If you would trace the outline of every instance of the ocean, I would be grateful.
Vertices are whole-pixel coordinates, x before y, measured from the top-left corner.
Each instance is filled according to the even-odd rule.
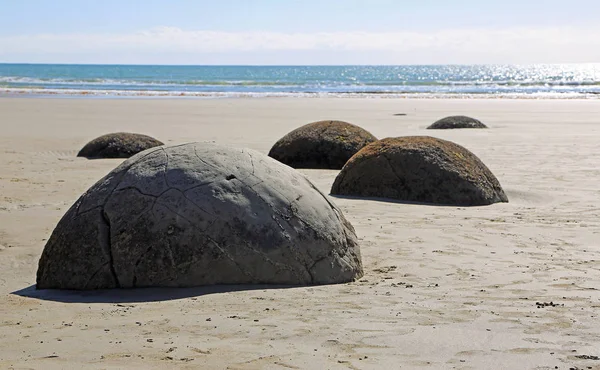
[[[39,94],[95,96],[181,96],[216,97],[239,96],[257,97],[278,96],[336,96],[345,97],[360,96],[383,97],[461,97],[546,98],[600,98],[600,64],[482,65],[410,65],[388,66],[175,66],[131,65],[75,65],[53,64],[0,64],[0,94]]]

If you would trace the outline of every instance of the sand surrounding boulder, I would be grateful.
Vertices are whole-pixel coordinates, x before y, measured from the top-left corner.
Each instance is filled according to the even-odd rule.
[[[88,289],[146,287],[187,287],[214,284],[322,284],[348,282],[363,276],[361,258],[354,230],[338,208],[305,177],[297,171],[253,150],[235,149],[208,143],[190,143],[183,145],[153,148],[137,155],[124,162],[84,193],[61,219],[47,243],[40,260],[37,275],[37,288]]]
[[[427,129],[448,129],[471,128],[489,128],[479,120],[470,117],[464,116],[450,116],[441,119],[437,121],[430,125]]]
[[[341,121],[320,121],[308,124],[292,131],[276,142],[269,152],[269,156],[285,164],[295,168],[341,169],[348,159],[366,145],[377,140],[374,136],[364,129],[349,123]]]
[[[80,151],[77,156],[89,158],[128,158],[144,150],[165,144],[149,136],[145,135],[132,133],[119,132],[103,135],[87,143]]]
[[[412,137],[387,138],[368,145],[350,159],[336,178],[331,190],[331,194],[357,196],[391,198],[407,201],[464,206],[487,205],[498,202],[507,202],[508,200],[499,182],[486,166],[472,153],[463,147],[451,142],[426,136],[415,136]]]

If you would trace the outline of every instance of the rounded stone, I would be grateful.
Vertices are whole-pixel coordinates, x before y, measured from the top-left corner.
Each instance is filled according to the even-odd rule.
[[[404,201],[463,206],[487,205],[498,202],[509,202],[499,182],[491,172],[473,153],[461,146],[448,141],[426,136],[415,136],[412,137],[387,138],[366,146],[349,160],[335,180],[331,190],[331,194],[396,199]]]
[[[305,125],[290,132],[274,144],[268,155],[281,162],[294,168],[341,169],[348,159],[366,145],[377,140],[371,133],[355,125],[341,121],[327,121],[316,122]]]
[[[450,116],[441,119],[437,121],[430,125],[427,129],[448,129],[471,128],[487,128],[487,126],[480,121],[476,119],[470,117],[464,116]]]
[[[140,134],[120,132],[103,135],[87,143],[80,151],[77,156],[89,158],[128,158],[144,150],[165,144],[149,136]]]
[[[37,288],[78,289],[152,287],[187,287],[216,284],[323,284],[349,282],[363,275],[359,248],[354,230],[338,208],[302,174],[256,151],[230,148],[208,143],[190,143],[150,149],[127,160],[94,185],[76,201],[59,222],[48,241],[40,258],[37,276]]]

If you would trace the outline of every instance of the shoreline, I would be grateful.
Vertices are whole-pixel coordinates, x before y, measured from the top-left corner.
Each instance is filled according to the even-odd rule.
[[[50,97],[63,98],[86,98],[95,99],[112,98],[116,99],[129,98],[194,98],[205,99],[238,98],[256,99],[267,98],[292,98],[325,99],[337,98],[350,99],[405,99],[468,100],[482,99],[489,100],[595,100],[600,99],[600,93],[591,92],[587,93],[486,93],[414,93],[392,92],[345,92],[341,93],[323,92],[287,92],[283,93],[257,92],[193,92],[171,91],[146,91],[124,90],[82,90],[46,89],[0,88],[0,98],[12,98],[16,97],[27,98],[46,98]]]

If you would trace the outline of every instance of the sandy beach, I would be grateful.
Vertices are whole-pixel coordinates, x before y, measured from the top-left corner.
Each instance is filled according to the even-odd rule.
[[[0,98],[0,369],[134,368],[250,369],[600,369],[600,223],[600,100],[406,99],[332,98],[192,99]],[[91,139],[116,130],[148,134],[168,144],[208,141],[267,152],[275,141],[297,126],[324,119],[344,120],[362,126],[379,138],[412,135],[429,135],[459,143],[477,155],[500,180],[510,203],[479,207],[444,207],[331,197],[352,224],[360,240],[365,276],[357,282],[339,285],[286,288],[224,286],[175,290],[155,289],[84,293],[35,290],[35,273],[44,244],[63,214],[83,192],[122,161],[77,159],[77,151]],[[489,130],[425,130],[435,120],[453,114],[474,116],[490,126]],[[329,170],[301,170],[327,195],[338,172]]]

